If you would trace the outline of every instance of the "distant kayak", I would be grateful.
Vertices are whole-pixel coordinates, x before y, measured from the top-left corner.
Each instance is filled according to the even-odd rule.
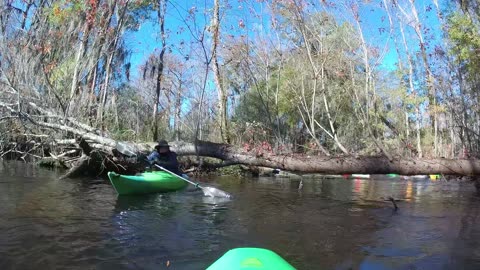
[[[427,179],[428,177],[428,175],[414,175],[410,177],[413,177],[411,178],[418,179]]]
[[[370,175],[368,174],[352,174],[351,176],[354,178],[361,178],[366,179],[370,178]]]
[[[230,250],[206,269],[209,270],[280,270],[295,270],[295,268],[273,251],[267,249],[257,248],[237,248]]]
[[[424,180],[429,178],[429,176],[427,175],[414,175],[410,176],[401,176],[402,179],[409,180]]]
[[[169,173],[161,171],[155,171],[153,172],[147,172],[137,175],[121,175],[114,172],[109,172],[108,176],[113,186],[119,195],[135,194],[158,193],[170,192],[180,190],[186,188],[188,183]]]

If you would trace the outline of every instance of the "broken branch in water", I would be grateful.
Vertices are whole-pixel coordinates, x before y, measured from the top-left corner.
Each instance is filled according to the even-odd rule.
[[[391,196],[389,197],[384,201],[390,201],[392,202],[396,212],[398,209],[399,209],[396,203],[396,200],[392,197]]]

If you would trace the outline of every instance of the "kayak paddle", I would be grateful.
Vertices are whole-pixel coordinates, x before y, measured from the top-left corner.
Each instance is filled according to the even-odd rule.
[[[157,167],[171,174],[176,176],[181,179],[189,183],[202,190],[205,196],[215,197],[232,198],[231,194],[228,193],[219,189],[212,187],[206,187],[200,186],[200,184],[194,182],[172,172],[161,166],[157,164],[153,164]]]
[[[189,183],[202,190],[205,196],[214,197],[232,198],[232,195],[226,192],[216,188],[212,187],[204,187],[199,185],[199,184],[185,178],[168,170],[161,166],[157,164],[153,164],[157,167]],[[131,150],[130,146],[127,145],[123,143],[117,142],[116,147],[117,150],[121,153],[127,156],[133,156],[137,157],[137,154],[133,151]]]

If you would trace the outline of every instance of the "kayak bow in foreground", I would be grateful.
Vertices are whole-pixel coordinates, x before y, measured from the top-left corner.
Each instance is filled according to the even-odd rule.
[[[267,249],[257,248],[237,248],[230,250],[211,265],[206,270],[249,270],[247,269],[256,270],[295,270],[295,268],[273,251]]]

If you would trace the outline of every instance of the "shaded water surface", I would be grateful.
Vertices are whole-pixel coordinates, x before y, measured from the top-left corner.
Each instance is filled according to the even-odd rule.
[[[118,197],[108,182],[98,179],[75,179],[57,180],[59,174],[20,163],[0,162],[0,269],[204,269],[229,249],[244,246],[264,247],[274,250],[299,269],[480,269],[480,199],[471,184],[383,179],[371,180],[322,179],[316,180],[304,180],[302,190],[298,190],[299,180],[284,180],[271,178],[243,179],[224,177],[209,179],[211,183],[235,195],[233,201],[218,201],[203,197],[201,191],[188,191],[159,195]],[[382,202],[380,197],[391,196],[405,200],[399,203],[400,210],[394,213],[391,204]]]

